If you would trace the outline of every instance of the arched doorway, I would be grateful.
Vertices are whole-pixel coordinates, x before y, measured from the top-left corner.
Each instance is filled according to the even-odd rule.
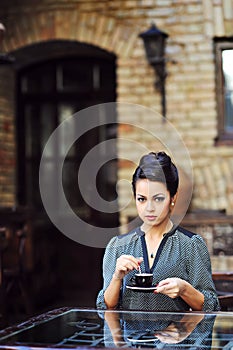
[[[116,56],[91,45],[67,41],[53,41],[22,48],[15,52],[17,79],[17,118],[16,122],[18,159],[17,194],[18,204],[29,207],[34,212],[33,225],[34,274],[38,279],[35,289],[35,303],[39,302],[53,291],[60,291],[57,296],[69,294],[73,289],[78,305],[87,305],[94,306],[95,296],[101,285],[101,268],[103,249],[91,248],[77,244],[58,232],[48,218],[43,208],[40,196],[39,185],[39,166],[42,153],[48,139],[51,134],[61,122],[75,113],[90,106],[103,103],[116,101]],[[64,191],[71,207],[82,219],[101,227],[118,227],[118,214],[105,214],[92,209],[83,199],[77,184],[77,170],[85,154],[100,142],[110,139],[116,139],[116,124],[112,123],[99,126],[87,132],[72,146],[65,159],[63,170],[63,181]],[[103,167],[101,176],[96,177],[98,190],[105,200],[111,200],[116,197],[115,188],[115,182],[103,174],[111,167],[111,174],[117,172],[116,159]],[[56,183],[56,169],[54,159],[58,156],[50,149],[47,155],[47,171],[51,173]],[[61,135],[56,153],[63,154],[63,138],[67,138],[78,126],[73,124],[65,135]],[[82,282],[87,272],[90,281],[83,286]],[[59,198],[54,198],[54,204],[59,206]]]

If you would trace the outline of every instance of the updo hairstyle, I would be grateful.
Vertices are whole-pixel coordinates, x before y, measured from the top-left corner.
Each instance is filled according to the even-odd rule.
[[[178,171],[176,167],[169,156],[164,152],[151,152],[148,154],[143,156],[140,160],[139,165],[136,169],[133,175],[132,180],[132,185],[134,197],[136,196],[136,184],[137,180],[142,179],[146,179],[159,182],[166,184],[167,189],[172,197],[176,194],[178,188],[179,180]]]

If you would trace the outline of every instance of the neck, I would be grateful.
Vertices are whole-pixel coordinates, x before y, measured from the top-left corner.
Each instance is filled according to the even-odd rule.
[[[158,226],[146,227],[146,226],[144,223],[141,228],[145,233],[145,234],[150,236],[151,237],[157,237],[162,236],[168,232],[172,229],[173,225],[172,221],[169,219],[165,221]]]
[[[170,231],[173,226],[173,224],[169,218],[165,223],[163,223],[157,227],[156,226],[150,227],[146,230],[144,230],[145,234],[145,238],[146,242],[148,255],[149,259],[149,263],[150,267],[152,267],[154,260],[155,257],[157,253],[158,248],[165,234]]]

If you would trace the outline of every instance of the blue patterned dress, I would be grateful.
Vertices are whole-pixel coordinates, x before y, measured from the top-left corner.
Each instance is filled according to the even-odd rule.
[[[104,293],[110,282],[115,271],[116,261],[122,254],[131,255],[135,257],[143,257],[143,261],[141,265],[142,272],[152,272],[154,285],[167,278],[177,277],[187,281],[196,289],[203,293],[204,299],[203,311],[215,311],[219,310],[219,303],[212,277],[211,265],[209,253],[206,244],[201,236],[178,226],[174,228],[169,232],[165,234],[161,242],[154,260],[153,266],[150,269],[145,239],[145,234],[139,227],[126,234],[113,237],[107,245],[103,261],[103,277],[104,281],[103,288],[98,294],[96,302],[97,309],[106,309],[106,305],[104,299]],[[185,311],[190,310],[190,307],[182,298],[178,297],[173,299],[163,294],[147,293],[135,291],[131,289],[126,288],[126,286],[132,284],[136,270],[128,273],[122,281],[120,296],[117,309],[134,310],[176,311]]]

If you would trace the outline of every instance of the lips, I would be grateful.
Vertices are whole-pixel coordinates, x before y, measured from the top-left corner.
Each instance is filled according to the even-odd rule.
[[[154,220],[158,217],[154,216],[153,216],[149,215],[151,216],[147,216],[145,217],[149,220]]]

